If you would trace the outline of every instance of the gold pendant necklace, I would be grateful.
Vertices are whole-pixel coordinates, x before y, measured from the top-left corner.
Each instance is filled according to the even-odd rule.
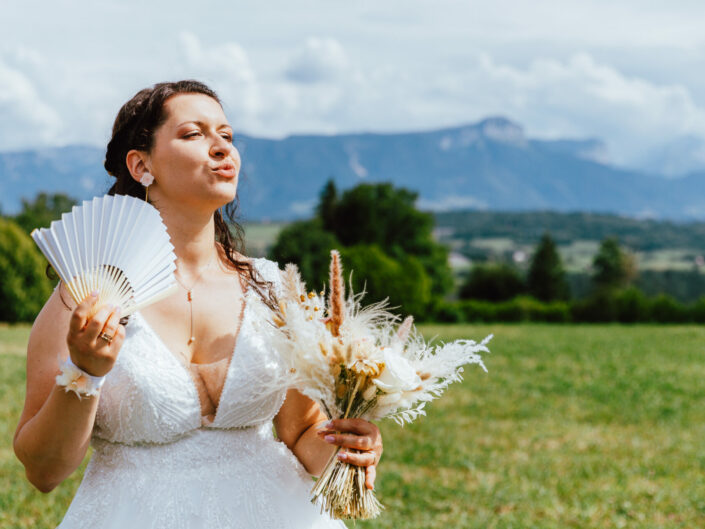
[[[174,276],[177,281],[187,292],[187,301],[189,305],[190,313],[190,330],[189,335],[190,337],[187,343],[188,346],[195,342],[195,337],[193,332],[194,328],[193,323],[194,323],[193,316],[193,305],[192,303],[193,299],[192,292],[197,283],[199,282],[204,272],[210,267],[214,260],[216,254],[214,254],[213,257],[209,263],[200,273],[197,278],[193,283],[190,288],[186,287],[178,278],[175,273]]]

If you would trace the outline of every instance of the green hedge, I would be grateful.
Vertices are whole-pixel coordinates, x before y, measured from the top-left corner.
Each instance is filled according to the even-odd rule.
[[[520,296],[504,302],[491,302],[480,300],[465,300],[436,302],[427,319],[431,321],[451,323],[466,322],[571,322],[580,323],[584,322],[657,323],[705,323],[705,296],[689,306],[679,303],[671,297],[663,294],[649,299],[639,289],[629,288],[621,291],[599,293],[585,299],[568,302],[555,302],[545,303],[526,296]]]

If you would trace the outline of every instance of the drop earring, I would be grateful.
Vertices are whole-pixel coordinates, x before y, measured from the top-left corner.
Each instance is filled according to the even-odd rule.
[[[155,177],[148,172],[146,170],[141,177],[140,179],[140,183],[146,188],[145,195],[145,201],[148,202],[148,193],[149,187],[153,182]]]

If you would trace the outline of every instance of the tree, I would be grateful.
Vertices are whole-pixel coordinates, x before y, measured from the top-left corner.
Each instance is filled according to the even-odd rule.
[[[459,294],[462,299],[476,299],[497,302],[511,299],[525,291],[525,285],[522,277],[514,267],[504,263],[491,265],[477,265],[473,267],[466,282],[462,287]]]
[[[387,254],[396,245],[406,253],[417,254],[426,252],[432,239],[432,230],[434,222],[432,215],[417,210],[414,205],[419,194],[403,188],[395,188],[389,183],[361,184],[343,193],[335,208],[332,229],[341,242],[348,247],[357,244],[376,244]]]
[[[269,257],[278,262],[282,266],[287,263],[295,263],[299,268],[302,278],[306,283],[308,287],[317,289],[323,286],[327,281],[331,249],[340,249],[340,244],[333,234],[324,230],[319,219],[314,220],[294,222],[283,229],[279,234],[276,242],[270,251]]]
[[[319,196],[319,202],[316,208],[316,214],[321,221],[323,229],[330,231],[334,231],[334,219],[335,211],[338,201],[338,194],[334,179],[329,179],[326,183]]]
[[[396,259],[402,259],[407,255],[415,256],[424,268],[432,283],[432,293],[437,296],[442,296],[452,288],[453,280],[447,257],[447,249],[435,241],[432,234],[434,219],[432,215],[416,209],[415,204],[418,193],[402,188],[395,188],[389,183],[361,184],[344,192],[336,202],[330,222],[330,229],[344,246],[352,246],[358,244],[375,245],[386,254]],[[330,197],[330,191],[324,191],[321,196]],[[326,209],[321,206],[318,210]]]
[[[542,237],[533,255],[527,277],[527,290],[530,295],[542,301],[567,300],[570,296],[570,292],[562,262],[553,240],[547,232]]]
[[[448,262],[448,250],[445,246],[432,241],[426,253],[414,254],[423,267],[431,281],[431,290],[433,295],[437,297],[442,297],[454,288],[454,280],[452,271]]]
[[[22,207],[21,212],[13,219],[26,233],[30,233],[33,229],[41,227],[48,227],[52,221],[60,218],[62,213],[69,211],[77,204],[76,200],[64,194],[58,193],[54,194],[50,194],[42,192],[37,195],[32,202],[22,198]]]
[[[418,318],[423,318],[429,308],[431,300],[431,282],[420,262],[415,257],[407,255],[399,259],[394,259],[387,255],[377,245],[365,245],[361,244],[342,249],[341,256],[346,280],[352,270],[352,283],[355,292],[362,292],[364,287],[366,294],[363,300],[364,304],[375,302],[388,298],[391,307],[399,307],[392,312],[398,312],[402,314],[412,314]]]
[[[622,251],[616,238],[609,237],[603,240],[598,251],[593,260],[593,269],[592,280],[594,287],[598,290],[615,290],[626,286],[632,281],[636,274],[636,269],[633,257]]]
[[[0,321],[12,322],[31,321],[35,318],[52,291],[51,284],[44,272],[46,263],[43,257],[29,236],[13,221],[5,219],[0,219],[0,285]]]
[[[315,220],[295,223],[282,231],[269,256],[281,263],[294,262],[300,266],[303,278],[313,286],[321,285],[327,276],[330,248],[338,248],[345,258],[344,248],[361,247],[347,254],[357,259],[354,268],[360,266],[362,275],[370,274],[370,287],[376,295],[384,292],[384,283],[376,280],[384,274],[375,270],[360,257],[366,254],[387,273],[393,269],[404,272],[407,277],[414,277],[419,266],[424,273],[416,278],[424,285],[430,284],[430,296],[441,297],[453,287],[453,277],[448,261],[448,250],[433,239],[432,230],[435,221],[432,215],[415,209],[416,193],[402,188],[397,189],[390,184],[361,184],[339,195],[334,182],[330,179],[321,191]],[[406,297],[389,293],[396,303],[404,305],[404,310],[412,312],[411,306],[420,313],[429,309],[420,300],[426,299],[426,294],[415,293]],[[391,290],[400,281],[392,282],[391,276],[387,282]],[[406,288],[415,288],[410,283]],[[386,259],[380,258],[380,251]]]

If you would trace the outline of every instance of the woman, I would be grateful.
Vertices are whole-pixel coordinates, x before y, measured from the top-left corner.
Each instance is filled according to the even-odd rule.
[[[249,260],[239,253],[218,208],[234,206],[241,158],[232,143],[232,133],[216,94],[198,81],[159,84],[139,92],[118,112],[104,166],[117,181],[108,192],[147,198],[159,210],[175,249],[179,292],[132,315],[126,327],[120,324],[120,307],[100,307],[92,318],[94,296],[73,307],[62,284],[55,290],[34,323],[28,343],[26,400],[13,445],[32,485],[48,493],[79,466],[90,443],[95,449],[82,483],[60,528],[200,528],[233,527],[264,528],[345,527],[321,514],[308,500],[311,476],[318,476],[338,445],[356,451],[341,450],[341,459],[367,468],[367,487],[373,487],[376,466],[382,451],[381,436],[375,425],[360,419],[328,421],[316,404],[296,391],[269,390],[278,369],[277,356],[256,334],[248,307],[255,303],[273,304],[280,279],[277,265],[264,259]],[[78,398],[54,379],[68,358],[89,376],[106,378],[97,396]]]

